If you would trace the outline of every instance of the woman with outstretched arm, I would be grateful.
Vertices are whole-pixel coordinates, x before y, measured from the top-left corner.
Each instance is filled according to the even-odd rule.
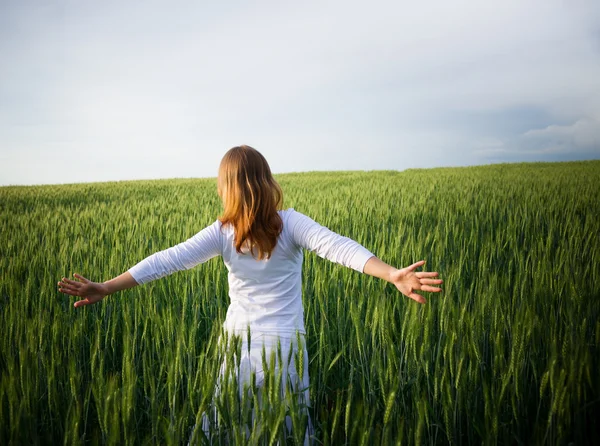
[[[404,295],[422,304],[427,301],[417,291],[440,292],[442,280],[437,279],[438,272],[421,272],[415,271],[426,263],[422,260],[400,270],[386,264],[357,242],[333,232],[293,209],[281,210],[282,192],[272,175],[268,163],[258,151],[248,146],[237,146],[228,151],[222,160],[218,175],[218,191],[225,211],[215,222],[184,242],[151,255],[117,277],[102,283],[93,282],[78,274],[74,274],[75,280],[64,278],[58,283],[60,291],[81,298],[73,306],[78,307],[97,303],[110,294],[155,280],[181,270],[189,269],[218,255],[222,256],[228,271],[230,303],[223,326],[226,332],[233,335],[245,335],[249,328],[251,335],[251,345],[241,348],[251,369],[258,372],[261,366],[261,351],[264,346],[268,357],[280,340],[284,358],[288,358],[289,348],[294,353],[303,348],[304,358],[309,358],[303,338],[305,333],[301,291],[303,248],[315,252],[322,257],[358,271],[390,282]],[[284,378],[299,379],[293,360],[285,367]],[[308,389],[308,360],[303,360],[304,368],[300,384],[302,389]],[[308,405],[308,390],[304,390],[304,397]],[[261,377],[256,375],[256,382],[260,387]],[[248,376],[242,376],[239,381],[247,380]],[[294,342],[298,337],[303,345]]]

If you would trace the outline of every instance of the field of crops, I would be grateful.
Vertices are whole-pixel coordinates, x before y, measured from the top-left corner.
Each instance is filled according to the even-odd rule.
[[[312,253],[305,254],[303,283],[313,421],[318,444],[590,444],[600,419],[600,161],[568,163],[524,164],[403,171],[287,174],[276,176],[284,191],[284,207],[295,208],[343,235],[351,236],[391,265],[404,266],[422,259],[445,280],[443,293],[429,295],[429,304],[421,306],[399,294],[393,286],[318,258]],[[110,279],[154,252],[179,243],[215,221],[221,210],[214,178],[53,186],[0,188],[0,444],[185,444],[202,413],[210,409],[222,354],[216,343],[228,304],[226,270],[220,258],[151,283],[112,295],[98,305],[74,309],[74,298],[58,293],[57,280],[76,272],[97,281]],[[306,420],[297,404],[279,401],[271,379],[268,403],[249,417],[256,389],[241,402],[234,387],[226,385],[216,406],[221,422],[213,428],[217,442],[301,443]],[[285,428],[285,415],[292,417],[295,428],[290,435]],[[194,430],[194,438],[201,440],[201,429]]]

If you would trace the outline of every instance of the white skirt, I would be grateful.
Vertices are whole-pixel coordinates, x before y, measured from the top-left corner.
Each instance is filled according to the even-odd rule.
[[[281,380],[278,384],[280,398],[285,398],[289,390],[298,406],[308,417],[308,423],[304,437],[304,445],[311,444],[314,433],[312,422],[308,409],[310,405],[309,387],[308,354],[304,334],[293,335],[253,332],[248,346],[247,332],[236,332],[235,335],[240,336],[241,344],[240,359],[234,357],[235,369],[229,371],[226,358],[222,363],[219,377],[215,391],[215,399],[221,393],[221,384],[227,373],[235,373],[238,384],[238,391],[241,399],[245,388],[248,395],[248,387],[253,385],[257,388],[260,404],[268,404],[268,398],[261,394],[261,389],[265,388],[266,380],[271,380],[269,386],[273,388],[273,382],[281,373]],[[214,404],[211,410],[202,414],[202,429],[206,437],[210,439],[210,425],[217,426],[217,410]],[[285,421],[287,433],[292,433],[292,421],[290,416],[286,416]],[[265,364],[269,370],[264,370]],[[251,419],[254,420],[254,411]],[[221,336],[219,343],[223,340]]]

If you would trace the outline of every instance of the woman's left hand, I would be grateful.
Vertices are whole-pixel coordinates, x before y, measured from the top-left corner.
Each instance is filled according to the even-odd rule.
[[[439,279],[433,279],[439,276],[437,272],[414,272],[417,268],[424,265],[426,261],[422,260],[407,267],[395,271],[390,274],[390,280],[397,288],[401,293],[417,302],[422,304],[426,303],[426,299],[421,295],[416,293],[416,291],[435,292],[441,292],[443,289],[430,285],[438,285],[444,282]]]

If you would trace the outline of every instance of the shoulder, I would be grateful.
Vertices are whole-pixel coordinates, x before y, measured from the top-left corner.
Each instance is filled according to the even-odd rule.
[[[290,216],[291,215],[296,212],[293,208],[287,208],[289,209],[281,210],[277,211],[280,217],[284,220],[288,219]]]
[[[313,219],[302,213],[297,211],[293,208],[289,208],[279,212],[283,222],[284,231],[292,232],[303,231],[314,226],[319,226]]]
[[[200,239],[208,239],[206,238],[219,239],[223,234],[223,226],[220,220],[217,219],[216,221],[200,230],[193,238]]]
[[[279,214],[284,224],[284,228],[286,225],[294,224],[300,220],[307,217],[303,214],[297,211],[293,208],[289,208],[287,209],[278,211]]]
[[[226,235],[233,232],[233,228],[231,224],[223,224],[220,219],[218,219],[209,227],[211,228],[215,231],[219,233],[220,236]]]
[[[208,229],[212,231],[221,231],[224,227],[219,219],[216,219],[213,223],[206,227],[205,229]]]
[[[287,209],[278,211],[279,215],[283,218],[284,217],[288,218],[292,217],[307,217],[306,215],[300,212],[299,212],[293,208],[289,208]]]

